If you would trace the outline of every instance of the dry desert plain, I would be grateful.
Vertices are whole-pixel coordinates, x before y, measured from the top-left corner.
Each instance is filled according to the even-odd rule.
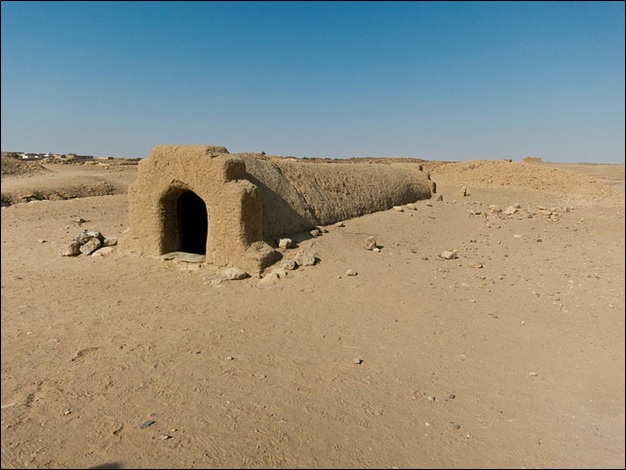
[[[128,231],[127,185],[137,177],[137,166],[114,162],[103,165],[25,164],[3,158],[1,228],[1,465],[8,468],[625,468],[624,165],[566,164],[490,160],[423,163],[444,200],[417,200],[414,209],[382,211],[328,226],[322,235],[292,234],[298,246],[284,250],[286,258],[302,247],[314,250],[319,262],[277,275],[223,281],[219,269],[181,261],[133,256],[116,245],[108,256],[60,256],[61,252],[86,228],[122,241]],[[361,245],[368,236],[375,236],[381,251],[366,251]],[[456,252],[456,259],[440,258],[443,251]]]

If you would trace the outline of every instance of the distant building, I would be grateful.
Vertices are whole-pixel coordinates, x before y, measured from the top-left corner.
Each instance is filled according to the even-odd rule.
[[[31,153],[19,153],[18,156],[23,160],[39,160],[43,159],[43,154]]]

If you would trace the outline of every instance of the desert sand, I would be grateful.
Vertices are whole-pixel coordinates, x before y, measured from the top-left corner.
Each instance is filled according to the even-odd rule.
[[[127,187],[137,178],[137,165],[18,164],[2,159],[1,346],[1,468],[625,468],[624,165],[563,164],[490,160],[424,163],[441,197],[345,220],[342,226],[330,225],[317,237],[307,232],[292,234],[295,246],[284,249],[285,258],[303,247],[315,251],[318,263],[291,270],[271,270],[239,280],[224,280],[221,269],[176,259],[137,256],[116,245],[106,256],[61,256],[62,251],[84,230],[95,230],[122,242],[129,232]],[[363,249],[366,238],[375,237],[379,251]]]

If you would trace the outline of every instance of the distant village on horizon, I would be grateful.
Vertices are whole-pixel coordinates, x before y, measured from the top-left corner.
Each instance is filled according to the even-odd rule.
[[[117,157],[96,157],[92,155],[79,155],[74,153],[62,154],[49,153],[23,152],[20,151],[16,152],[8,152],[2,151],[2,156],[13,158],[24,161],[38,161],[61,162],[82,162],[97,161],[112,160]],[[127,158],[119,158],[123,160],[137,160],[139,159]]]

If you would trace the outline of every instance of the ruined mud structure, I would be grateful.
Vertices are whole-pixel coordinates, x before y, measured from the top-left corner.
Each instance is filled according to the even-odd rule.
[[[179,251],[205,255],[205,262],[219,266],[235,266],[253,272],[259,272],[279,259],[279,255],[272,245],[275,238],[329,224],[431,197],[435,186],[417,163],[313,163],[286,157],[267,157],[260,154],[230,154],[225,147],[196,145],[188,146],[167,146],[156,146],[149,156],[140,162],[137,180],[128,188],[130,233],[123,244],[129,251],[148,256],[157,256]]]

